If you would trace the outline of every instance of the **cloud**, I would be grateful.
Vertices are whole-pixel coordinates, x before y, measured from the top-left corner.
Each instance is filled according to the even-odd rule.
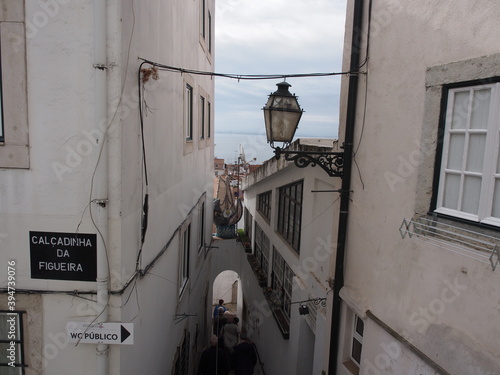
[[[251,74],[283,74],[329,72],[341,72],[346,0],[216,0],[215,69],[218,73]],[[255,132],[264,127],[262,110],[268,95],[276,90],[276,83],[282,80],[246,81],[239,82],[223,78],[216,78],[216,116],[215,121],[216,131],[229,131],[236,126],[246,131]],[[302,119],[297,135],[305,129],[314,136],[332,137],[337,135],[340,85],[340,77],[286,79],[292,86],[291,91],[299,95],[299,102],[306,111]]]

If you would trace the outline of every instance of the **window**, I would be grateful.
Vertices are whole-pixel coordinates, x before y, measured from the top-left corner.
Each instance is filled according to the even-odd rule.
[[[500,118],[498,109],[500,105],[500,83],[492,83],[473,86],[449,88],[447,94],[440,174],[436,208],[436,212],[464,219],[493,225],[500,226],[500,167],[499,142]]]
[[[271,218],[271,195],[272,197],[271,191],[270,191],[259,194],[257,197],[257,209],[269,222]]]
[[[180,257],[179,285],[179,295],[183,295],[182,294],[189,279],[189,272],[190,250],[190,236],[191,226],[189,225],[182,234],[181,243],[182,245]]]
[[[346,341],[343,365],[349,374],[356,375],[360,374],[360,368],[363,344],[364,326],[364,321],[356,314],[351,309],[347,309],[346,332]]]
[[[185,122],[186,140],[190,141],[193,140],[193,90],[192,85],[186,84],[185,97]]]
[[[3,114],[3,101],[2,97],[1,78],[1,63],[0,66],[0,142],[3,143],[5,139],[4,138],[4,133]]]
[[[28,125],[26,56],[25,17],[24,2],[8,2],[5,9],[0,13],[0,79],[1,83],[0,96],[0,168],[29,168],[29,148]]]
[[[207,138],[210,138],[211,136],[211,103],[209,102],[207,102]]]
[[[293,272],[281,255],[273,245],[272,272],[272,289],[275,296],[279,301],[286,316],[290,319],[293,276]]]
[[[204,139],[205,137],[205,98],[202,96],[200,96],[199,112],[200,116],[200,139]]]
[[[205,237],[205,202],[203,202],[200,207],[199,212],[199,247],[198,252],[200,252],[204,246],[205,242],[204,235]]]
[[[174,358],[174,367],[172,371],[173,375],[188,375],[189,371],[189,348],[190,336],[188,332],[184,329],[184,335],[181,344],[177,347],[177,351]]]
[[[7,375],[11,375],[24,374],[24,369],[25,365],[24,358],[23,328],[22,323],[23,321],[21,312],[4,311],[0,311],[0,367],[2,367],[0,373]]]
[[[205,17],[206,9],[206,0],[200,0],[200,33],[203,39],[205,39],[206,33],[206,21]]]
[[[362,319],[358,315],[354,315],[354,322],[352,338],[351,355],[351,359],[359,366],[361,362],[361,356],[363,339],[364,323]]]
[[[300,182],[295,183],[279,188],[279,196],[278,219],[277,230],[292,247],[299,253],[300,249],[301,216],[302,210],[302,190],[303,184],[301,180]]]
[[[212,17],[210,12],[208,12],[208,50],[210,54],[212,50]]]
[[[245,233],[251,241],[252,239],[252,226],[253,218],[249,211],[247,207],[245,207],[244,212],[244,229]]]
[[[255,257],[260,267],[267,277],[268,274],[269,264],[270,240],[257,223],[255,223]]]

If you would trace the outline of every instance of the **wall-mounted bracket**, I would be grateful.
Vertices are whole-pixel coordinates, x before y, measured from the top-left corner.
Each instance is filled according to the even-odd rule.
[[[343,173],[344,157],[344,152],[320,152],[294,151],[284,150],[277,146],[274,150],[276,159],[279,159],[283,155],[285,156],[285,160],[289,161],[293,161],[298,168],[304,168],[310,165],[313,167],[317,165],[327,172],[330,177],[342,177]]]

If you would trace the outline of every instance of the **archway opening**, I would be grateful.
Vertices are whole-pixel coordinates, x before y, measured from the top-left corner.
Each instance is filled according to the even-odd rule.
[[[243,297],[240,277],[237,272],[230,270],[226,270],[217,275],[213,283],[212,294],[212,333],[220,337],[221,331],[221,326],[228,322],[235,323],[238,327],[238,332],[241,332],[241,325],[243,306]],[[223,301],[222,305],[224,310],[224,319],[220,320],[216,316],[219,312],[215,310],[219,309],[221,300]]]
[[[242,303],[242,294],[241,281],[238,273],[231,270],[227,270],[220,273],[215,279],[213,284],[212,303],[213,310],[219,304],[219,300],[224,300],[224,307],[233,314],[237,316],[241,319]]]

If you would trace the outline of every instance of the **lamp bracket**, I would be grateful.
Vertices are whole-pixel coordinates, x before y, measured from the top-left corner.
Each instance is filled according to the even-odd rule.
[[[342,177],[343,173],[344,156],[344,152],[320,152],[298,151],[294,151],[284,150],[280,147],[276,147],[274,152],[277,160],[283,155],[285,156],[285,160],[289,161],[293,161],[298,168],[304,168],[310,165],[313,167],[317,165],[327,172],[330,177]]]

